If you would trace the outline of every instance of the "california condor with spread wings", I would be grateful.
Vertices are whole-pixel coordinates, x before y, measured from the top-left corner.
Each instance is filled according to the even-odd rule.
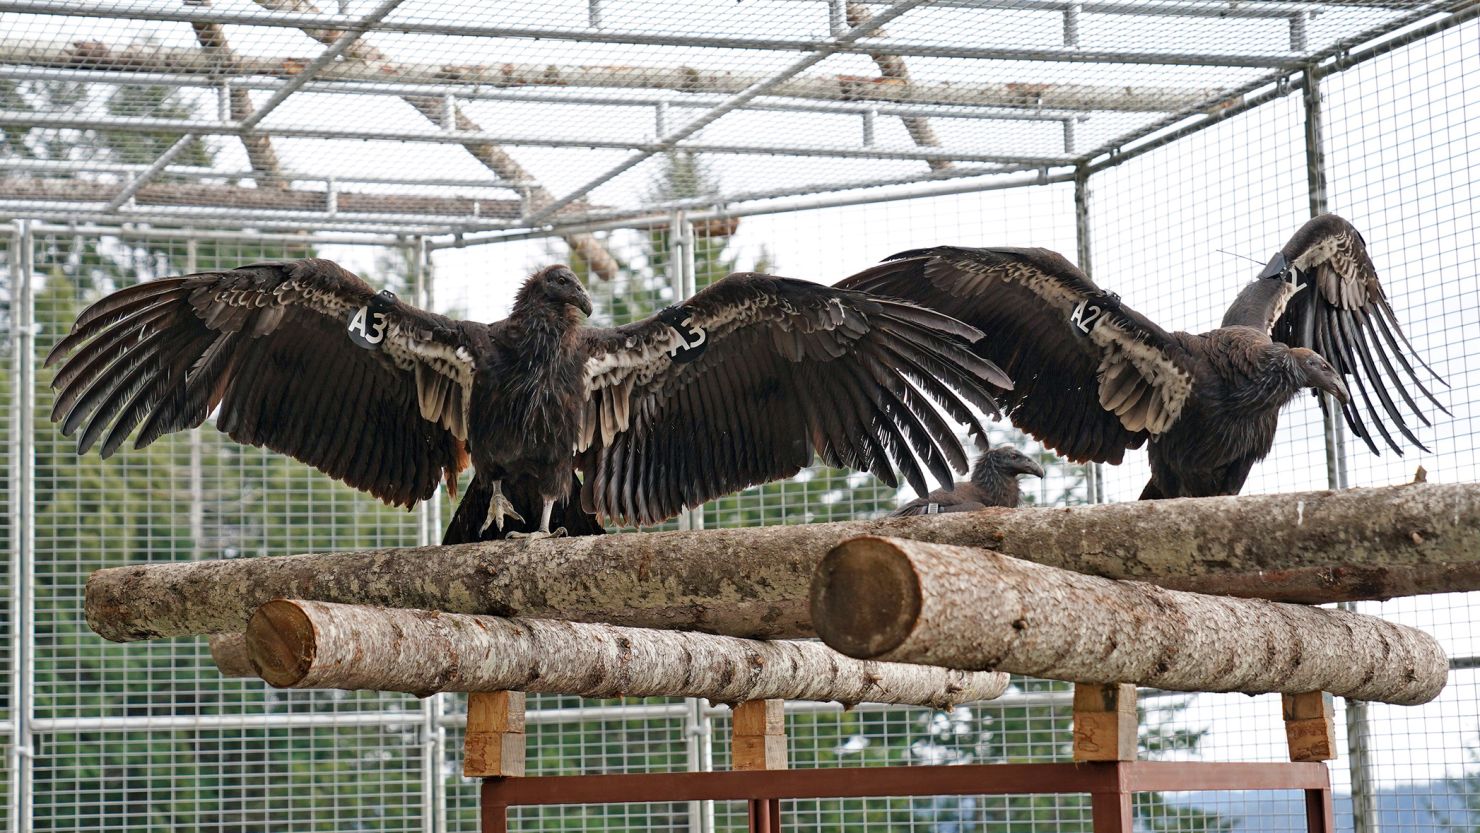
[[[1125,450],[1147,443],[1152,476],[1142,499],[1237,494],[1255,463],[1272,449],[1280,409],[1306,387],[1333,395],[1353,433],[1377,453],[1374,431],[1396,452],[1403,453],[1388,424],[1421,449],[1396,399],[1428,426],[1418,395],[1444,410],[1420,378],[1415,362],[1437,378],[1413,353],[1386,298],[1361,235],[1345,220],[1329,213],[1307,222],[1231,305],[1219,328],[1202,334],[1167,332],[1099,287],[1062,256],[1044,249],[939,247],[902,253],[838,285],[911,301],[967,322],[987,334],[972,349],[1004,369],[1017,384],[1002,400],[1013,423],[1074,462],[1121,462]],[[1347,379],[1358,389],[1361,406],[1349,395]]]
[[[49,365],[70,354],[52,382],[59,392],[52,415],[68,436],[80,430],[79,454],[96,446],[109,457],[136,431],[135,448],[200,423],[217,410],[217,427],[236,441],[285,453],[390,504],[408,506],[431,496],[440,480],[452,485],[471,459],[486,525],[539,513],[536,536],[549,534],[552,511],[589,512],[600,522],[652,524],[727,492],[794,474],[818,455],[827,464],[865,470],[897,486],[896,467],[917,492],[927,492],[926,470],[944,485],[968,463],[948,416],[983,437],[972,408],[995,411],[991,390],[1011,386],[1000,370],[967,348],[981,333],[940,313],[895,300],[764,274],[736,273],[644,321],[615,328],[585,326],[592,304],[575,275],[563,265],[544,268],[522,284],[509,317],[493,324],[454,320],[406,305],[328,260],[308,259],[156,280],[117,291],[89,307],[46,359]],[[520,512],[501,488],[507,480],[539,501]],[[582,472],[579,508],[568,504],[577,468]]]

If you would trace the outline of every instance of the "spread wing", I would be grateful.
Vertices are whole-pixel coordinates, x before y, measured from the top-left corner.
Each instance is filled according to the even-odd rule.
[[[1363,406],[1384,443],[1401,456],[1403,449],[1389,431],[1389,422],[1415,446],[1427,450],[1411,431],[1395,395],[1423,425],[1430,425],[1411,388],[1448,414],[1424,383],[1414,363],[1442,384],[1443,380],[1419,358],[1401,328],[1383,290],[1361,234],[1347,221],[1332,213],[1314,218],[1301,227],[1258,277],[1242,291],[1224,317],[1223,324],[1259,327],[1290,347],[1305,347],[1320,354],[1358,389]],[[1354,397],[1341,408],[1347,425],[1377,454],[1378,447]]]
[[[1139,447],[1149,435],[1165,432],[1179,416],[1193,383],[1189,362],[1169,334],[1098,286],[1060,255],[1046,249],[937,247],[902,253],[837,285],[903,299],[942,312],[980,329],[985,335],[972,349],[1005,370],[1016,386],[1002,398],[1011,422],[1070,460],[1120,463],[1125,449]]]
[[[929,491],[919,461],[945,486],[967,465],[952,420],[986,441],[970,407],[997,410],[989,386],[1011,387],[1003,373],[965,348],[980,333],[946,316],[911,305],[791,279],[744,273],[727,276],[682,304],[627,327],[587,330],[586,407],[579,446],[584,474],[583,505],[599,517],[650,524],[711,499],[748,486],[790,476],[811,462],[814,452],[827,464],[867,471],[896,486],[896,466],[919,494]]]
[[[136,449],[144,447],[163,434],[197,426],[219,405],[217,427],[237,441],[282,452],[391,504],[409,506],[430,496],[441,478],[452,482],[466,463],[467,404],[475,368],[457,323],[403,304],[330,261],[311,259],[160,279],[120,290],[91,305],[45,359],[48,366],[71,353],[52,381],[58,392],[52,415],[69,437],[80,428],[79,455],[101,441],[101,456],[110,457],[137,427]]]

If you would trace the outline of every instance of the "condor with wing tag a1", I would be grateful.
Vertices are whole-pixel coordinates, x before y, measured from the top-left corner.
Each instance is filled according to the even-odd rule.
[[[372,350],[379,350],[384,342],[387,326],[387,312],[396,301],[396,296],[388,291],[381,291],[366,305],[352,311],[347,329],[351,341],[359,347]]]

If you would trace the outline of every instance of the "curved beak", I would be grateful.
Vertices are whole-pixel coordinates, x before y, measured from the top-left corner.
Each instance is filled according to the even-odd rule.
[[[1326,382],[1317,386],[1321,390],[1325,391],[1344,404],[1350,403],[1350,395],[1348,389],[1338,376],[1332,375]]]
[[[589,317],[593,312],[593,306],[589,296],[583,289],[577,300],[577,306]]]
[[[1036,476],[1041,478],[1045,476],[1044,470],[1040,464],[1031,458],[1024,457],[1018,469],[1020,474]]]

